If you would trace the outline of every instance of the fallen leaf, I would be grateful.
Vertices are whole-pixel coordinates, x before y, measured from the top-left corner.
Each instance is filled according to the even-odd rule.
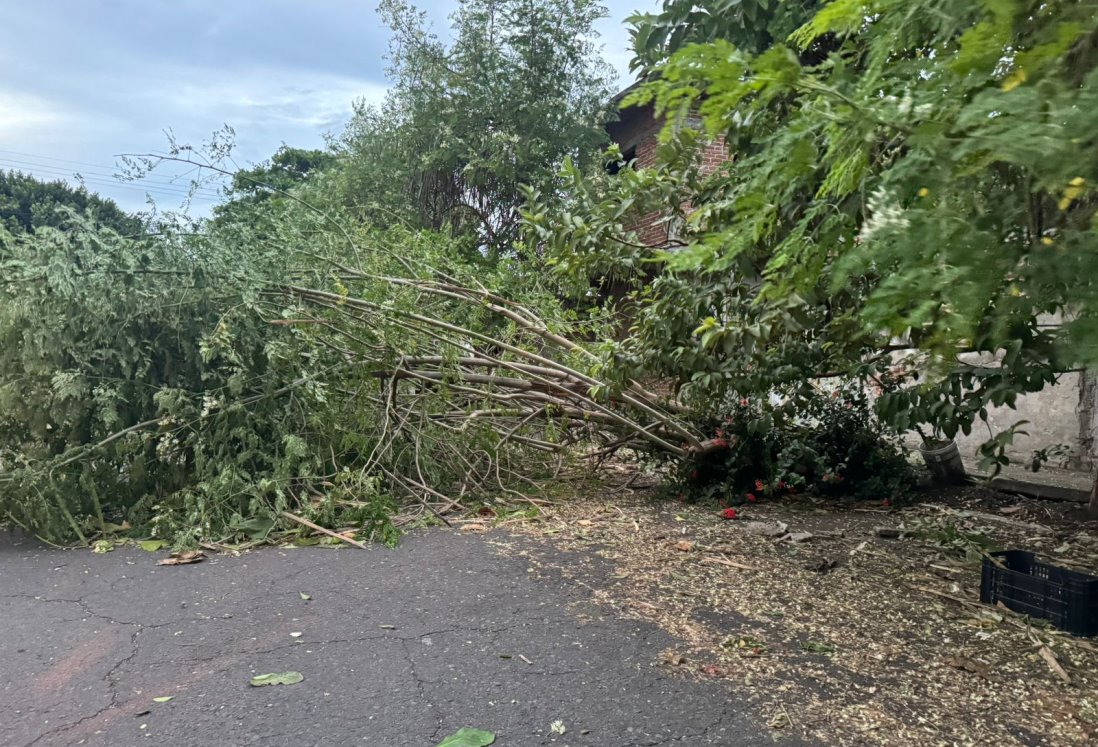
[[[168,544],[165,540],[157,539],[147,539],[138,541],[138,546],[143,550],[149,552],[156,552]]]
[[[986,678],[989,674],[989,670],[987,666],[970,658],[954,655],[943,657],[943,663],[951,667],[979,675]]]
[[[91,549],[93,553],[102,554],[113,551],[114,545],[110,541],[104,540],[98,540],[92,544]]]
[[[163,566],[172,566],[190,564],[200,562],[206,559],[206,555],[200,551],[183,551],[185,552],[172,553],[168,558],[164,558],[158,561],[156,565]]]
[[[378,626],[381,627],[379,628],[386,630],[395,630],[397,626],[390,624],[382,624]]]
[[[250,681],[250,685],[255,687],[277,685],[290,685],[300,683],[304,678],[301,673],[294,671],[289,671],[278,673],[271,673],[255,676]]]
[[[302,632],[291,632],[289,635],[294,638],[298,638],[302,636]]]
[[[309,601],[313,598],[310,595],[303,592],[299,592],[299,594],[300,598],[304,601]]]
[[[669,665],[676,666],[684,664],[686,661],[686,657],[679,653],[671,651],[664,653],[663,658],[664,663]]]
[[[804,651],[812,653],[823,654],[830,654],[835,652],[835,647],[829,644],[813,641],[806,641],[800,644],[800,648]]]
[[[486,525],[477,523],[470,523],[462,526],[460,531],[471,532],[483,532],[487,531],[488,527]]]
[[[151,700],[156,703],[164,703],[168,702],[172,700],[174,696],[162,696],[158,697],[155,697]]]
[[[563,722],[559,719],[554,721],[550,724],[550,731],[555,734],[561,735],[565,734],[567,730]]]
[[[686,540],[682,540],[674,543],[673,547],[677,550],[683,552],[691,552],[694,548],[694,543]]]
[[[445,738],[436,747],[487,747],[495,742],[495,735],[490,732],[466,727]]]
[[[778,521],[748,521],[741,525],[747,531],[753,533],[771,537],[783,536],[787,533],[788,527],[786,523]]]
[[[590,527],[595,525],[595,522],[587,519],[580,519],[575,523],[579,526],[586,527]]]

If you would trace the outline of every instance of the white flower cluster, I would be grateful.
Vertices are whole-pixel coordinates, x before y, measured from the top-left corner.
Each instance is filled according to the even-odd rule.
[[[185,463],[185,456],[180,439],[174,431],[168,430],[178,423],[177,419],[169,415],[162,418],[159,422],[161,429],[168,431],[161,435],[157,442],[156,449],[157,460],[168,464],[176,464],[181,465]]]
[[[905,211],[888,191],[882,187],[878,187],[870,196],[868,202],[867,216],[861,228],[858,238],[859,242],[867,242],[879,231],[893,228],[904,229],[909,226],[909,219],[905,216]]]
[[[221,408],[222,404],[219,398],[209,394],[205,394],[203,397],[202,406],[200,417],[204,418],[211,414],[212,412]]]
[[[156,452],[158,460],[167,464],[176,464],[181,465],[185,463],[185,456],[178,436],[173,433],[163,435],[158,441],[156,448]]]

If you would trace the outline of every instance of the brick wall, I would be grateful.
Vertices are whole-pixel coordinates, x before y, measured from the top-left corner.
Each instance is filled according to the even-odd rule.
[[[612,140],[618,144],[623,156],[634,161],[637,167],[646,168],[655,166],[659,132],[663,123],[657,119],[651,106],[629,108],[622,111],[620,120],[607,127]],[[629,228],[637,232],[640,242],[648,246],[657,247],[668,245],[674,231],[664,215],[654,212],[641,218]],[[700,157],[700,170],[703,177],[712,173],[729,160],[728,148],[724,137],[719,135],[715,140],[707,142],[702,146]],[[685,208],[688,213],[691,207],[685,204]]]

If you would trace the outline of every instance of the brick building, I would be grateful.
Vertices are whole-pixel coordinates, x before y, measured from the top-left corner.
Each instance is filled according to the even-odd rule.
[[[618,145],[625,161],[639,168],[647,168],[655,164],[659,133],[664,121],[656,117],[653,106],[649,104],[642,106],[634,106],[619,110],[619,119],[607,125],[607,131],[612,141]],[[643,218],[635,228],[642,243],[654,247],[667,246],[674,237],[674,226],[660,213],[651,213]],[[705,142],[702,147],[700,168],[703,175],[712,173],[729,160],[730,156],[724,137],[719,135],[715,140]],[[612,103],[616,108],[624,98],[636,88],[635,83],[614,97]],[[693,124],[701,125],[699,120]]]

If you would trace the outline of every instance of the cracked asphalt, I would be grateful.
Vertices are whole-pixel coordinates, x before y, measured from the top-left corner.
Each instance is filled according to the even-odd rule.
[[[474,535],[433,529],[406,537],[397,550],[270,549],[178,567],[156,567],[157,555],[123,547],[105,555],[49,549],[12,535],[0,535],[0,594],[7,623],[0,631],[3,670],[0,688],[0,745],[19,745],[354,745],[431,747],[463,725],[493,731],[499,747],[560,746],[727,745],[737,747],[772,743],[772,739],[744,717],[728,684],[700,682],[670,673],[656,661],[673,640],[655,627],[619,617],[589,601],[588,591],[533,571],[520,556],[498,554],[493,541],[523,542],[500,534]],[[306,678],[294,686],[250,687],[252,675],[297,670]],[[552,733],[551,723],[564,723],[565,734]]]

